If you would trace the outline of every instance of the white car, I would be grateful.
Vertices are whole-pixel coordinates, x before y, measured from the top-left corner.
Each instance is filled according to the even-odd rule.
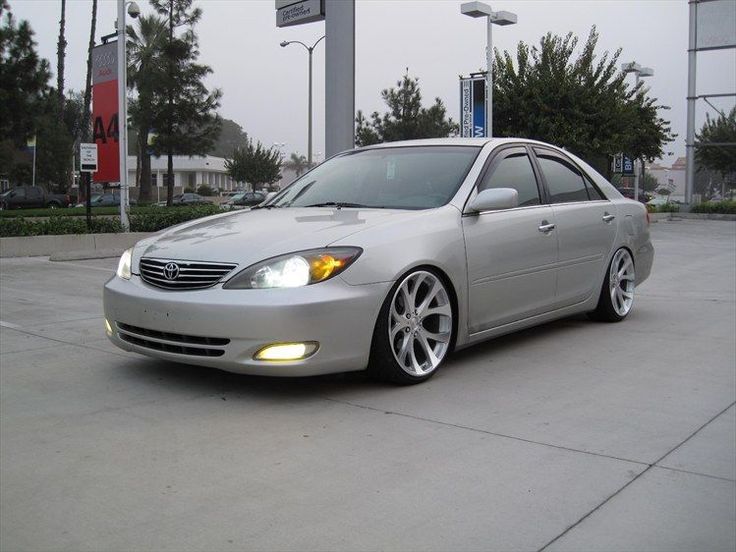
[[[105,285],[104,301],[107,335],[120,348],[167,360],[209,366],[235,372],[279,376],[299,376],[368,369],[378,377],[401,383],[418,383],[434,375],[452,351],[506,333],[583,312],[605,321],[623,321],[633,306],[635,287],[647,279],[654,259],[646,210],[643,204],[627,199],[584,161],[556,147],[527,139],[437,139],[383,144],[345,152],[310,170],[265,204],[246,212],[229,212],[185,223],[143,240],[122,255],[117,272]]]

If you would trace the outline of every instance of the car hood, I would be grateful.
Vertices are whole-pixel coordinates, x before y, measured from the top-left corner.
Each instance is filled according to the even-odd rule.
[[[376,209],[288,208],[230,212],[182,224],[139,242],[135,249],[133,264],[135,271],[140,257],[218,262],[235,262],[242,268],[271,257],[291,252],[326,246],[363,230],[403,218],[414,218],[420,211]]]

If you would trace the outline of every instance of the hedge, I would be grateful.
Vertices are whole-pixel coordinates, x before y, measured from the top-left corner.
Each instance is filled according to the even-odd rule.
[[[130,216],[130,231],[135,232],[155,232],[173,225],[222,212],[216,205],[200,205],[189,207],[163,208],[141,208],[137,211],[133,211]],[[31,221],[21,217],[14,217],[0,218],[0,237],[50,235],[73,234],[84,234],[88,233],[85,217],[58,216],[54,215],[45,220]],[[108,217],[102,218],[92,217],[90,233],[114,233],[123,231],[118,217]]]
[[[693,206],[690,212],[695,213],[706,213],[729,214],[736,214],[736,200],[725,200],[718,202],[704,202]]]
[[[16,218],[39,217],[84,217],[86,214],[86,207],[69,207],[71,208],[48,209],[24,209],[0,210],[0,218]],[[111,206],[107,207],[94,207],[90,210],[93,216],[99,216],[108,215],[110,216],[119,215],[120,211],[120,206]],[[129,209],[131,214],[155,212],[159,212],[162,208],[157,206],[134,206]],[[177,209],[180,207],[172,207]]]

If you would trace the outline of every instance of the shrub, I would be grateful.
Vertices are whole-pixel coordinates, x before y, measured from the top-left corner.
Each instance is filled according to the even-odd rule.
[[[211,196],[216,195],[216,191],[208,185],[206,184],[202,184],[197,188],[196,193],[197,193],[202,196]]]
[[[130,216],[130,230],[136,232],[154,232],[186,221],[222,212],[214,205],[200,205],[188,207],[157,208],[153,207],[136,209]],[[75,234],[83,234],[87,233],[86,217],[52,216],[45,220],[28,220],[22,217],[0,218],[0,237]],[[90,233],[107,233],[122,232],[122,227],[118,217],[92,217]]]
[[[694,206],[691,208],[691,212],[696,213],[705,213],[728,214],[736,214],[736,200],[723,200],[725,201],[713,202],[704,202]]]
[[[30,221],[23,218],[16,218],[0,219],[0,237],[50,235],[83,234],[88,232],[85,218],[57,217],[50,217],[46,220]],[[121,232],[122,228],[118,219],[114,218],[100,218],[92,217],[90,223],[90,233],[112,233]]]
[[[195,205],[197,206],[164,208],[152,209],[145,213],[138,213],[130,215],[130,221],[131,231],[138,232],[154,232],[186,221],[220,213],[220,209],[215,205]]]
[[[655,212],[664,213],[670,213],[679,212],[680,206],[676,203],[671,203],[670,202],[656,206]]]

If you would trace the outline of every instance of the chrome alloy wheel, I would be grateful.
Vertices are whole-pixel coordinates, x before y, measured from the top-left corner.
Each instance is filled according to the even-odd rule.
[[[617,251],[610,265],[609,282],[609,290],[611,299],[611,303],[616,313],[622,317],[626,316],[631,309],[634,298],[635,278],[634,263],[630,253],[625,249],[622,248]]]
[[[406,277],[398,287],[392,299],[389,311],[389,342],[395,359],[403,370],[412,376],[423,376],[434,371],[447,354],[452,334],[452,309],[448,293],[443,284],[435,274],[425,271],[416,271]]]

